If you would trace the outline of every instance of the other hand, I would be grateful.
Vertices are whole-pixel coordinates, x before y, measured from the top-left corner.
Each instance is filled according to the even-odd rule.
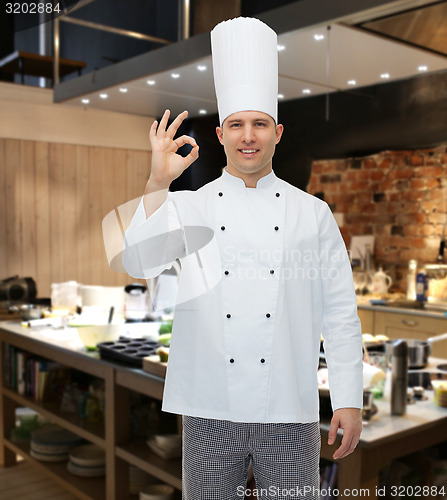
[[[154,183],[168,187],[172,181],[181,175],[199,156],[199,148],[194,138],[184,135],[176,139],[174,137],[179,127],[188,114],[187,110],[177,116],[168,128],[166,128],[170,113],[170,111],[166,109],[159,124],[156,120],[152,125],[149,134],[150,141],[152,149],[152,158],[150,180]],[[177,149],[186,144],[190,144],[192,148],[191,152],[185,157],[177,154]]]
[[[333,455],[333,459],[340,459],[345,457],[354,451],[359,441],[362,428],[362,419],[361,410],[356,408],[341,408],[334,411],[333,418],[332,416],[328,437],[328,444],[331,445],[335,442],[338,428],[343,429],[343,438],[340,446]]]

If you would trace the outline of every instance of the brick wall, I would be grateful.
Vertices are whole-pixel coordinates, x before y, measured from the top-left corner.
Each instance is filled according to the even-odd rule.
[[[344,213],[344,224],[341,231],[348,249],[350,245],[351,236],[373,234],[375,238],[374,259],[377,267],[381,265],[395,276],[397,287],[405,291],[405,277],[408,267],[408,260],[414,258],[419,264],[436,262],[443,225],[446,220],[447,190],[447,145],[431,149],[408,151],[386,151],[367,157],[336,160],[315,161],[312,166],[312,173],[307,190],[311,194],[322,196],[334,212]]]

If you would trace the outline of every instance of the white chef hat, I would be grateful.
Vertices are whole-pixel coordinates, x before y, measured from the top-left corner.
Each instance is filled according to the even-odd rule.
[[[211,32],[211,40],[214,80],[218,106],[220,125],[231,114],[241,111],[259,111],[269,114],[277,123],[278,70],[277,35],[269,26],[257,19],[253,18],[238,17],[218,24]]]

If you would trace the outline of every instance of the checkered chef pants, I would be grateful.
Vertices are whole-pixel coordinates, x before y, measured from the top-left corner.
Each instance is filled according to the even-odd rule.
[[[253,497],[276,500],[319,499],[319,474],[320,438],[319,423],[247,423],[183,416],[183,481],[182,496],[183,500],[243,500],[246,492],[247,471],[251,459],[257,492],[253,492]]]

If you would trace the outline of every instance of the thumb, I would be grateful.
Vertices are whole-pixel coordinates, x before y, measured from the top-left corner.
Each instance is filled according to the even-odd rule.
[[[339,419],[334,416],[331,421],[330,427],[328,435],[328,444],[331,445],[335,442],[339,425]]]

